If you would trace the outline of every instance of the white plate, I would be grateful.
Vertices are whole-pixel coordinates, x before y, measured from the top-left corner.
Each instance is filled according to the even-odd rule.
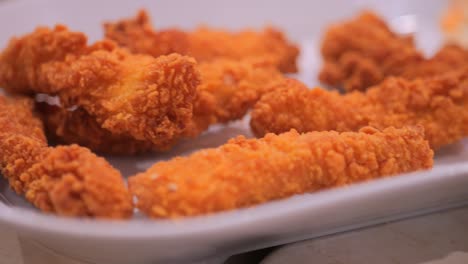
[[[0,180],[0,223],[15,230],[21,235],[59,253],[92,263],[144,263],[189,261],[194,262],[219,262],[233,254],[333,233],[458,205],[468,201],[468,164],[463,164],[468,158],[468,140],[446,148],[437,154],[435,167],[432,171],[421,172],[310,194],[306,194],[245,209],[176,221],[163,220],[153,221],[137,215],[129,222],[118,222],[61,218],[40,213],[9,189],[5,180]],[[323,27],[339,18],[351,16],[364,6],[372,7],[382,13],[401,31],[416,30],[419,42],[425,45],[420,47],[428,52],[434,51],[441,42],[436,28],[442,1],[392,1],[392,3],[379,1],[288,1],[215,1],[205,0],[194,3],[182,1],[135,1],[131,2],[113,1],[10,1],[0,4],[0,43],[3,47],[10,37],[31,31],[38,24],[52,25],[57,22],[67,24],[73,29],[85,31],[95,40],[102,34],[100,25],[103,20],[132,16],[139,7],[147,7],[153,16],[155,24],[160,27],[175,26],[190,28],[201,22],[221,27],[238,28],[247,26],[260,27],[267,22],[280,26],[294,39],[302,43],[303,54],[300,60],[301,72],[296,76],[310,85],[317,85],[315,77],[320,61],[317,49]],[[177,154],[184,155],[199,148],[219,146],[229,138],[238,134],[250,135],[247,118],[224,127],[216,126],[196,140],[183,142],[171,152],[163,155],[151,155],[135,158],[108,157],[111,162],[127,176],[145,169],[157,160],[166,159]]]

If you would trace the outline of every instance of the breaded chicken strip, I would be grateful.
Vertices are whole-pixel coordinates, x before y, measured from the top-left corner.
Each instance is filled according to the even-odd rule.
[[[319,79],[324,83],[334,86],[342,86],[346,91],[359,90],[363,90],[382,81],[386,76],[399,76],[408,68],[424,60],[423,56],[415,47],[413,43],[412,38],[399,36],[391,31],[383,19],[371,12],[365,11],[355,18],[340,24],[333,25],[327,30],[322,44],[321,51],[324,61],[323,67],[319,75]]]
[[[53,29],[39,28],[32,33],[17,39],[12,39],[4,52],[0,55],[0,85],[8,91],[18,93],[45,93],[58,96],[65,107],[80,106],[96,119],[100,126],[115,134],[127,134],[138,140],[147,140],[160,147],[164,147],[185,132],[186,127],[192,118],[193,101],[195,97],[196,87],[199,83],[199,74],[195,67],[194,59],[174,54],[157,58],[146,55],[134,55],[108,41],[99,42],[91,46],[87,46],[85,37],[82,33],[70,32],[63,26],[57,26]]]
[[[229,59],[219,59],[209,62],[199,63],[199,68],[201,76],[201,83],[197,89],[198,97],[194,106],[194,127],[192,135],[197,135],[208,128],[209,125],[216,123],[225,123],[240,119],[248,112],[264,93],[274,89],[284,81],[283,75],[274,67],[268,62],[261,60],[248,60],[236,61]]]
[[[187,126],[184,136],[194,137],[205,131],[213,123],[225,123],[242,118],[261,96],[284,82],[283,75],[267,62],[259,60],[250,60],[236,61],[225,59],[219,59],[211,62],[200,63],[198,67],[200,71],[202,83],[197,87],[197,94],[194,100],[193,119]],[[43,120],[50,135],[59,142],[70,144],[75,143],[88,147],[94,151],[115,154],[133,154],[168,150],[176,141],[168,142],[163,146],[154,145],[151,141],[134,139],[128,135],[113,133],[101,127],[99,123],[82,108],[71,111],[62,107],[49,106],[39,108],[43,114]]]
[[[425,78],[443,74],[453,71],[457,71],[462,68],[468,66],[468,50],[465,49],[457,45],[451,44],[447,44],[440,49],[433,57],[420,62],[414,65],[409,65],[405,70],[400,76],[407,79]]]
[[[0,97],[0,171],[8,180],[12,188],[19,194],[25,194],[26,198],[37,207],[43,211],[65,216],[76,216],[106,218],[129,218],[132,213],[132,200],[119,172],[108,164],[105,160],[95,155],[85,148],[74,145],[70,146],[48,147],[43,131],[42,123],[33,113],[33,100],[24,98],[10,98]]]
[[[340,133],[336,132],[313,132],[300,135],[294,130],[280,135],[268,134],[262,139],[247,139],[241,136],[231,140],[221,147],[199,151],[188,157],[178,157],[166,162],[157,163],[147,171],[130,178],[129,185],[131,192],[138,197],[137,207],[149,216],[156,218],[191,216],[245,207],[295,195],[396,174],[431,168],[433,164],[433,153],[424,137],[422,128],[405,128],[401,129],[389,128],[381,131],[368,127],[361,129],[359,133],[351,132]]]
[[[418,79],[411,81],[399,78],[389,78],[380,84],[369,89],[365,93],[359,92],[354,92],[343,95],[338,93],[317,88],[311,90],[301,83],[294,80],[288,80],[283,87],[265,95],[255,106],[252,112],[251,126],[255,134],[260,137],[267,133],[281,133],[293,128],[301,132],[334,130],[339,131],[356,131],[365,126],[371,126],[381,129],[391,126],[400,127],[415,125],[423,125],[426,136],[432,148],[436,148],[455,142],[468,135],[468,71],[456,72],[431,79]]]
[[[239,32],[230,32],[222,30],[217,30],[206,27],[201,27],[192,32],[186,32],[175,29],[171,29],[156,31],[151,24],[149,17],[145,10],[141,10],[136,17],[112,23],[104,23],[106,37],[115,41],[121,45],[128,48],[133,52],[153,55],[155,57],[172,53],[174,52],[195,57],[199,62],[222,58],[228,58],[236,60],[262,57],[271,59],[279,70],[283,72],[297,72],[296,59],[299,53],[297,46],[288,42],[285,36],[279,31],[273,28],[267,28],[261,32],[247,30]]]
[[[375,14],[370,12],[364,12],[354,19],[330,27],[326,33],[322,45],[322,54],[324,61],[324,65],[319,75],[319,79],[324,83],[337,87],[341,87],[348,91],[357,90],[364,90],[381,82],[384,78],[392,76],[403,77],[410,80],[418,78],[431,77],[449,72],[468,65],[468,51],[457,45],[447,45],[442,47],[433,57],[428,59],[424,58],[420,52],[416,50],[411,38],[400,36],[390,30],[384,21]]]
[[[22,179],[20,176],[33,165],[44,158],[44,149],[47,149],[47,140],[44,134],[42,122],[33,114],[33,103],[30,99],[22,98],[7,99],[6,97],[0,95],[0,159],[1,171],[4,177],[8,179],[10,185],[17,193],[22,193],[30,182],[29,179]]]
[[[48,137],[57,143],[68,144],[77,144],[89,148],[94,151],[100,153],[121,155],[123,154],[130,155],[156,151],[160,151],[167,150],[172,144],[165,145],[166,148],[157,147],[152,142],[145,140],[137,140],[128,135],[122,134],[116,134],[102,128],[97,122],[94,117],[90,116],[86,111],[81,108],[70,110],[62,107],[49,105],[45,103],[40,103],[38,107],[42,119],[46,128]]]

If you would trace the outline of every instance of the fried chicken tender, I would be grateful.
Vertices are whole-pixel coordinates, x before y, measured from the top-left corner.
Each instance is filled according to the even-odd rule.
[[[356,131],[365,126],[371,126],[381,129],[391,126],[400,127],[415,125],[423,125],[426,137],[433,148],[438,148],[444,145],[456,142],[468,134],[468,70],[455,73],[451,73],[431,79],[418,79],[410,81],[401,78],[391,77],[380,84],[369,89],[365,93],[359,92],[354,92],[343,95],[333,91],[328,91],[318,88],[310,90],[300,82],[293,80],[286,81],[283,87],[265,95],[261,99],[255,106],[252,112],[251,126],[256,136],[262,136],[267,133],[281,133],[293,128],[301,132],[334,130],[339,131]]]
[[[16,192],[21,193],[24,191],[28,179],[22,179],[20,176],[34,164],[43,159],[44,149],[47,148],[47,140],[43,131],[43,126],[41,122],[33,113],[33,105],[31,100],[24,98],[7,99],[6,97],[0,95],[0,158],[1,172],[8,180],[10,185]]]
[[[194,137],[205,131],[211,125],[217,123],[225,123],[242,118],[253,106],[263,94],[275,88],[284,81],[283,75],[267,61],[259,60],[251,60],[235,61],[227,59],[220,59],[210,62],[205,62],[198,65],[202,82],[197,88],[197,94],[194,100],[193,118],[186,128],[185,137]],[[44,106],[39,108],[43,114],[43,120],[50,135],[59,142],[68,144],[75,143],[101,153],[120,154],[135,154],[149,152],[167,151],[176,141],[164,146],[157,146],[146,140],[138,140],[124,134],[113,133],[101,127],[99,123],[82,108],[71,111],[63,107],[51,106]]]
[[[97,122],[94,117],[90,116],[86,111],[81,108],[71,110],[58,106],[48,105],[45,103],[41,103],[38,108],[42,114],[41,117],[45,125],[48,137],[54,142],[66,144],[77,144],[89,148],[94,151],[100,153],[122,155],[131,155],[157,151],[168,150],[155,146],[152,142],[145,140],[137,140],[128,135],[122,134],[116,134],[102,128]],[[165,146],[169,148],[170,144]]]
[[[193,59],[176,54],[155,58],[147,55],[133,55],[109,41],[102,41],[88,47],[86,43],[86,37],[81,33],[71,32],[65,27],[59,25],[52,29],[38,28],[32,33],[20,38],[12,39],[0,58],[0,85],[9,92],[34,93],[45,93],[59,96],[63,107],[80,106],[93,116],[101,127],[117,134],[127,134],[137,140],[147,140],[160,147],[164,148],[185,132],[185,128],[192,118],[193,103],[200,78]]]
[[[453,71],[457,71],[468,66],[468,51],[460,46],[452,44],[447,44],[440,49],[434,56],[410,67],[406,67],[405,71],[399,76],[410,80],[418,78],[429,78],[438,75],[444,74]]]
[[[198,87],[197,91],[199,95],[197,102],[194,107],[194,129],[192,134],[197,135],[201,132],[207,129],[209,125],[216,123],[225,123],[240,119],[248,112],[264,93],[272,90],[284,81],[283,75],[267,61],[259,60],[248,60],[236,61],[229,59],[219,59],[209,62],[200,63],[199,68],[202,82]]]
[[[295,195],[396,174],[431,168],[433,164],[433,153],[424,137],[422,127],[396,129],[391,127],[381,131],[366,126],[358,132],[312,132],[301,135],[294,130],[280,135],[268,134],[262,139],[247,139],[242,136],[232,139],[226,144],[218,148],[199,151],[188,157],[177,157],[169,161],[157,163],[147,171],[129,178],[129,189],[138,199],[137,206],[141,211],[154,218],[171,218],[185,216],[191,216],[245,207]]]
[[[119,172],[108,164],[105,160],[91,153],[88,149],[73,145],[52,148],[48,147],[43,131],[42,123],[33,113],[33,101],[28,98],[10,98],[0,97],[0,159],[0,171],[8,180],[11,186],[17,193],[25,195],[26,199],[43,211],[65,216],[75,216],[105,218],[129,218],[132,213],[132,200]]]
[[[419,78],[431,77],[459,69],[468,65],[468,51],[461,47],[453,44],[444,45],[432,58],[426,58],[416,49],[411,37],[400,36],[390,30],[384,21],[375,14],[370,12],[364,12],[356,18],[344,23],[332,26],[326,33],[322,45],[322,55],[325,63],[318,77],[323,83],[337,87],[342,87],[348,91],[358,90],[362,91],[381,82],[384,78],[392,76],[405,78],[411,80]]]
[[[424,60],[423,55],[416,49],[411,37],[403,37],[393,33],[383,20],[372,12],[366,11],[359,15],[358,17],[344,23],[331,26],[325,34],[321,49],[322,56],[324,60],[324,64],[318,78],[324,83],[334,86],[342,86],[346,91],[359,90],[363,90],[382,81],[386,76],[400,76],[407,69]]]
[[[134,18],[127,19],[112,23],[104,23],[106,37],[115,41],[119,44],[130,49],[133,52],[153,55],[155,57],[168,54],[174,52],[195,57],[199,62],[222,58],[228,58],[236,60],[256,58],[260,57],[272,59],[275,65],[280,71],[288,73],[297,71],[296,61],[299,51],[296,45],[289,43],[285,36],[278,30],[270,27],[261,32],[247,30],[239,32],[229,32],[222,30],[217,30],[206,27],[201,27],[192,32],[186,32],[175,29],[171,29],[156,31],[152,26],[148,15],[145,10],[141,10]]]

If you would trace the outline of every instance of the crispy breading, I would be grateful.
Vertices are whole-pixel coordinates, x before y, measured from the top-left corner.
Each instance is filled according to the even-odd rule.
[[[415,47],[411,37],[403,37],[393,33],[382,19],[372,12],[366,11],[355,18],[340,24],[330,26],[325,35],[322,44],[321,51],[324,61],[323,67],[319,75],[319,79],[323,82],[335,86],[342,86],[346,91],[359,90],[363,90],[382,81],[387,76],[398,76],[413,64],[423,60],[423,56]]]
[[[94,118],[81,108],[70,110],[62,107],[49,105],[45,103],[41,103],[38,108],[41,113],[42,119],[46,128],[48,137],[57,143],[70,144],[74,143],[91,149],[96,152],[101,153],[122,155],[123,154],[130,155],[144,153],[154,151],[158,151],[167,150],[155,146],[152,142],[144,140],[137,140],[128,135],[111,133],[111,132],[101,127]],[[168,144],[164,147],[169,148],[172,144]]]
[[[200,63],[199,67],[202,83],[196,88],[199,95],[198,101],[194,106],[194,117],[195,129],[192,130],[192,134],[196,135],[207,129],[210,124],[217,123],[225,123],[242,118],[253,106],[263,94],[273,89],[284,81],[283,75],[278,71],[268,62],[261,60],[248,60],[236,61],[229,59],[219,59],[210,62]]]
[[[409,65],[405,70],[400,76],[407,79],[411,79],[432,77],[443,74],[453,71],[457,71],[468,66],[468,51],[462,47],[452,44],[447,44],[442,47],[434,56],[419,63],[415,65]]]
[[[87,46],[85,36],[81,33],[68,31],[66,27],[59,25],[52,29],[38,28],[32,33],[17,39],[13,39],[0,57],[0,85],[9,92],[36,93],[46,93],[59,96],[64,107],[79,106],[86,110],[104,128],[115,134],[127,134],[138,140],[147,140],[162,148],[185,133],[185,128],[191,120],[196,89],[200,78],[193,58],[173,54],[156,58],[146,55],[134,55],[108,41],[99,42],[91,46]]]
[[[206,27],[201,27],[192,32],[186,32],[176,29],[158,30],[157,32],[152,26],[149,17],[145,10],[141,10],[134,18],[126,19],[116,22],[104,23],[106,37],[113,40],[134,52],[152,55],[156,57],[174,52],[195,57],[199,62],[222,58],[228,58],[236,60],[258,58],[270,58],[281,72],[297,72],[296,59],[299,53],[297,46],[289,42],[283,34],[279,30],[269,27],[260,32],[249,30],[237,32],[230,32],[223,30],[217,30]]]
[[[411,80],[416,78],[431,77],[449,72],[468,65],[468,51],[459,46],[451,44],[443,46],[432,58],[426,58],[416,48],[410,36],[401,36],[391,31],[383,19],[371,12],[366,11],[355,18],[340,24],[330,26],[324,37],[321,50],[324,63],[318,78],[324,83],[336,87],[341,87],[348,91],[359,90],[363,91],[370,87],[379,83],[384,79],[391,76],[403,77]]]
[[[43,211],[55,213],[64,216],[78,216],[100,218],[129,218],[133,212],[132,198],[126,187],[121,174],[104,159],[95,155],[86,148],[75,145],[61,146],[50,149],[44,159],[34,165],[24,173],[21,177],[34,179],[28,186],[25,194],[26,198]]]
[[[211,125],[215,123],[225,123],[242,118],[261,96],[281,84],[284,78],[280,72],[267,61],[259,60],[251,60],[235,61],[227,59],[219,59],[209,62],[200,63],[198,67],[202,82],[197,88],[197,93],[194,102],[192,122],[187,125],[184,136],[194,137],[205,131]],[[117,154],[130,154],[168,150],[177,140],[168,141],[163,146],[154,144],[146,140],[137,140],[124,133],[117,134],[101,127],[99,123],[82,108],[72,111],[63,108],[50,106],[40,110],[44,113],[43,119],[50,135],[60,142],[67,143],[75,143],[88,147],[97,152]]]
[[[288,80],[283,87],[265,95],[255,106],[252,112],[251,126],[256,136],[261,136],[267,133],[281,133],[293,128],[301,132],[334,130],[339,131],[356,131],[365,126],[372,126],[380,129],[391,126],[398,127],[413,125],[420,125],[424,127],[426,136],[433,148],[438,148],[444,145],[456,142],[468,134],[468,70],[429,79],[418,79],[410,81],[400,78],[391,77],[380,84],[369,89],[365,93],[359,92],[354,92],[342,95],[333,91],[328,91],[318,88],[310,90],[300,82],[293,80]]]
[[[1,172],[8,181],[12,189],[19,193],[24,192],[26,186],[30,184],[30,180],[25,178],[19,177],[34,164],[42,160],[44,156],[44,151],[47,147],[47,140],[44,134],[42,122],[33,114],[34,106],[32,100],[25,98],[20,98],[8,99],[0,95],[0,158]]]
[[[44,117],[45,123],[58,140],[65,143],[77,143],[101,152],[123,154],[167,150],[181,137],[195,136],[203,132],[213,123],[223,123],[242,118],[263,93],[276,85],[283,78],[270,58],[254,58],[237,61],[229,59],[217,59],[202,63],[196,70],[193,60],[177,55],[164,56],[154,59],[150,56],[130,54],[109,42],[100,42],[88,47],[83,33],[71,32],[61,25],[52,30],[45,28],[39,28],[31,34],[19,39],[14,39],[0,58],[0,82],[7,90],[15,92],[40,92],[59,96],[63,109],[55,109],[54,114]],[[77,106],[82,110],[74,113],[66,109]],[[94,131],[95,135],[91,139],[86,130]],[[201,78],[202,83],[196,88]]]
[[[284,80],[283,75],[274,68],[263,64],[262,62],[246,61],[237,61],[222,59],[209,63],[201,63],[199,66],[202,82],[198,89],[202,91],[206,91],[213,95],[216,99],[216,104],[215,115],[218,122],[226,122],[242,118],[246,113],[260,97],[263,94],[267,92]]]
[[[422,128],[405,128],[401,129],[389,128],[381,131],[368,127],[357,132],[311,132],[302,135],[293,130],[280,135],[268,134],[262,139],[247,139],[241,136],[231,140],[223,146],[213,149],[200,150],[188,157],[178,157],[166,162],[159,162],[148,170],[129,179],[129,189],[138,199],[136,206],[144,213],[154,218],[170,218],[197,215],[245,207],[295,195],[401,173],[431,168],[433,164],[433,153],[424,137]]]
[[[41,210],[65,216],[76,216],[106,218],[129,218],[132,213],[132,199],[119,172],[108,164],[104,159],[98,157],[85,148],[74,145],[70,146],[48,147],[43,131],[42,123],[33,113],[33,101],[28,98],[14,98],[10,99],[0,96],[0,171],[8,180],[12,188],[19,194],[24,194],[28,200]]]

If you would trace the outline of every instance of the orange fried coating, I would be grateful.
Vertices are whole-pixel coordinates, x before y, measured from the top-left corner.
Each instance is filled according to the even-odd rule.
[[[310,90],[305,85],[294,80],[288,80],[283,87],[265,95],[255,106],[252,112],[251,126],[256,136],[261,136],[267,133],[281,133],[293,128],[301,132],[334,130],[339,131],[356,131],[365,126],[372,126],[380,129],[391,126],[400,127],[415,125],[422,125],[425,130],[426,137],[433,148],[438,148],[444,145],[456,142],[468,134],[468,70],[456,73],[451,73],[431,79],[417,79],[410,81],[401,78],[391,77],[380,84],[369,89],[364,93],[357,91],[343,95],[333,91],[328,91],[318,88]]]
[[[119,172],[108,164],[105,160],[91,153],[88,149],[73,145],[52,148],[48,147],[43,131],[42,123],[33,113],[33,100],[25,98],[10,98],[0,97],[0,159],[0,171],[8,180],[12,188],[18,193],[24,193],[26,198],[37,207],[42,210],[64,216],[76,216],[106,218],[129,218],[132,213],[132,200]]]
[[[409,80],[443,74],[467,66],[468,51],[459,46],[451,44],[444,46],[431,58],[427,59],[415,48],[411,37],[400,36],[390,30],[385,21],[372,12],[364,12],[357,17],[344,23],[331,26],[326,33],[323,41],[321,51],[325,63],[318,77],[323,83],[337,87],[341,87],[348,91],[363,90],[381,82],[384,78],[392,76],[404,77]]]
[[[153,55],[156,57],[174,52],[195,57],[199,62],[222,58],[227,58],[236,60],[257,58],[259,57],[268,58],[274,61],[275,66],[282,72],[297,72],[296,59],[299,53],[297,46],[288,42],[285,36],[279,31],[273,28],[267,28],[261,32],[247,30],[239,32],[229,32],[222,30],[217,30],[206,27],[201,27],[192,32],[186,32],[175,29],[171,29],[156,31],[151,24],[149,17],[145,10],[141,10],[136,17],[119,21],[114,23],[104,23],[106,37],[115,41],[119,44],[130,49],[133,52]]]
[[[434,56],[430,58],[420,62],[414,65],[410,65],[404,69],[406,70],[399,76],[407,79],[426,78],[444,74],[453,71],[457,71],[468,66],[468,50],[465,49],[457,45],[451,44],[447,44],[442,47]]]
[[[168,145],[185,132],[185,128],[192,119],[193,103],[199,79],[199,74],[195,67],[194,59],[175,54],[156,58],[146,55],[134,55],[108,41],[99,42],[91,46],[86,45],[86,37],[81,33],[68,31],[66,27],[59,25],[52,29],[38,28],[32,33],[20,38],[12,39],[4,52],[0,55],[0,85],[9,92],[36,93],[45,93],[58,96],[65,107],[80,106],[93,116],[101,127],[117,134],[126,134],[138,140],[147,140],[162,148]]]
[[[124,154],[129,155],[144,153],[148,152],[166,150],[156,147],[152,142],[145,140],[137,140],[128,135],[122,134],[116,134],[102,128],[97,122],[94,117],[90,116],[86,111],[81,108],[71,110],[61,107],[48,105],[44,103],[39,105],[41,116],[49,136],[52,140],[58,143],[69,144],[77,144],[89,148],[94,151],[99,153],[114,154],[120,155]],[[170,145],[165,146],[170,148]]]
[[[374,13],[366,11],[359,15],[358,17],[344,23],[331,26],[326,33],[322,44],[321,51],[324,61],[323,67],[319,75],[319,79],[324,83],[335,86],[342,86],[346,91],[359,90],[363,90],[382,81],[387,76],[400,76],[405,70],[405,69],[424,59],[422,55],[415,47],[413,43],[412,38],[399,36],[391,31],[384,21]]]
[[[197,136],[208,128],[212,123],[225,123],[242,118],[247,112],[263,94],[273,89],[283,82],[284,78],[280,72],[267,61],[259,60],[251,60],[235,61],[227,59],[219,59],[209,62],[200,63],[198,67],[201,77],[201,83],[197,88],[197,94],[194,102],[192,122],[188,124],[184,136],[191,137]],[[71,111],[61,107],[49,106],[42,109],[44,122],[50,135],[59,142],[66,143],[76,143],[101,153],[122,154],[133,154],[168,150],[175,142],[162,146],[154,145],[151,141],[134,139],[128,135],[113,133],[101,127],[98,122],[82,108]]]
[[[301,135],[294,130],[280,135],[268,134],[262,139],[247,139],[242,136],[232,139],[226,144],[218,148],[199,151],[188,157],[178,157],[166,162],[159,162],[148,170],[129,179],[129,190],[138,198],[137,207],[152,218],[169,218],[185,216],[191,216],[245,207],[295,195],[411,171],[431,168],[433,164],[433,152],[425,139],[421,128],[410,128],[396,129],[391,127],[381,131],[368,127],[357,132],[312,132]]]
[[[194,119],[195,127],[193,131],[195,135],[207,129],[210,124],[217,123],[225,123],[242,118],[253,106],[263,94],[273,89],[285,80],[283,75],[267,61],[257,60],[248,60],[236,61],[229,59],[219,59],[209,62],[200,63],[199,68],[201,76],[201,84],[197,87],[198,97],[194,106]]]
[[[0,164],[1,172],[8,181],[12,189],[19,193],[23,192],[29,183],[28,179],[23,179],[19,177],[33,165],[43,159],[44,155],[44,151],[47,147],[47,140],[44,134],[43,125],[39,119],[33,113],[34,106],[32,100],[25,98],[20,98],[8,99],[4,96],[0,96]]]

